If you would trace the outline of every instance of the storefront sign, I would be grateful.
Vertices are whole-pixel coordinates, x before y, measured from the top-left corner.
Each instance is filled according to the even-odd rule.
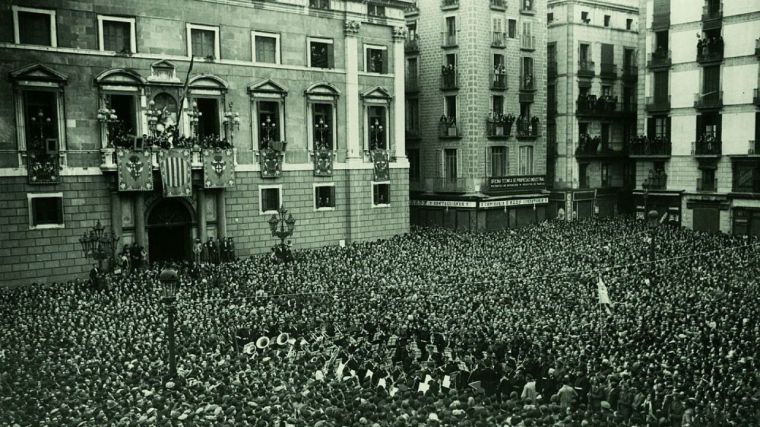
[[[480,205],[481,208],[506,207],[513,206],[536,205],[548,204],[548,197],[543,197],[541,198],[515,199],[504,200],[496,201],[491,201],[481,202]]]
[[[507,193],[510,192],[535,191],[546,189],[545,175],[526,175],[523,176],[491,177],[487,178],[487,190],[491,192]]]
[[[410,200],[410,206],[430,207],[469,208],[476,208],[477,203],[473,201],[456,201],[434,200]]]

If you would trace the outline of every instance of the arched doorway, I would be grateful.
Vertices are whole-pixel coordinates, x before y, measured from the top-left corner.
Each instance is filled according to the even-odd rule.
[[[156,203],[149,213],[147,223],[149,247],[150,262],[179,261],[190,259],[191,249],[191,237],[192,217],[187,205],[178,199],[174,198],[164,198]]]

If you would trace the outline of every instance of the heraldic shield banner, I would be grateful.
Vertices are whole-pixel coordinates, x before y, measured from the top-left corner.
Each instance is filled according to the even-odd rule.
[[[151,153],[147,150],[139,150],[117,149],[118,183],[119,191],[151,191],[154,189]]]
[[[190,197],[192,194],[192,183],[191,154],[190,150],[175,149],[163,150],[159,153],[159,164],[161,173],[163,192],[164,197]]]
[[[203,150],[203,156],[204,188],[222,188],[234,186],[235,182],[234,156],[232,149],[216,149],[214,150]]]

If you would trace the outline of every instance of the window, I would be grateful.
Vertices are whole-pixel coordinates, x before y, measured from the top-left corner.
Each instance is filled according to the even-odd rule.
[[[580,61],[583,63],[588,62],[590,59],[590,46],[589,44],[581,43],[579,46],[579,51]]]
[[[36,90],[26,90],[23,92],[24,116],[26,131],[26,145],[27,149],[39,151],[47,151],[48,140],[58,138],[58,128],[57,124],[58,118],[57,98],[56,93],[52,91]]]
[[[655,52],[665,53],[669,50],[669,33],[666,29],[665,31],[657,31],[655,34]]]
[[[503,146],[495,146],[490,148],[490,158],[491,156],[490,167],[491,167],[490,176],[495,177],[500,177],[507,176],[508,165],[507,148]]]
[[[530,90],[534,90],[533,67],[533,57],[523,57],[521,63],[521,89]]]
[[[581,21],[587,24],[590,23],[589,13],[586,11],[582,11],[581,14]]]
[[[455,36],[457,31],[456,26],[456,17],[454,16],[449,16],[445,18],[446,30],[446,32],[448,36]]]
[[[554,14],[552,13],[547,13],[547,24],[549,24],[553,22],[554,18]]]
[[[604,15],[604,26],[606,27],[610,27],[611,17],[610,15]]]
[[[445,149],[443,153],[444,157],[444,178],[449,179],[456,179],[458,176],[458,154],[456,149]]]
[[[390,193],[390,183],[372,183],[373,197],[373,206],[378,207],[389,206],[391,202]]]
[[[502,54],[494,54],[493,57],[493,64],[494,70],[500,69],[504,69],[505,65],[504,55]]]
[[[516,29],[517,23],[515,19],[508,19],[508,37],[513,39],[516,38]]]
[[[387,48],[384,46],[365,46],[365,71],[372,73],[380,73],[384,74],[388,72],[387,62]]]
[[[17,44],[24,44],[57,47],[56,22],[56,12],[52,10],[41,9],[12,6],[14,21],[14,42]]]
[[[419,181],[421,175],[420,164],[420,151],[417,149],[407,149],[407,156],[409,163],[409,177],[410,181]]]
[[[63,197],[62,193],[27,193],[28,208],[29,228],[32,229],[58,228],[64,228],[63,205]]]
[[[135,26],[135,18],[110,17],[98,15],[99,36],[99,49],[102,51],[110,51],[120,53],[136,53]]]
[[[284,126],[282,125],[280,112],[281,106],[281,102],[273,100],[260,100],[256,102],[257,119],[257,123],[259,130],[258,136],[259,150],[266,148],[270,148],[268,143],[283,141],[283,136]]]
[[[314,184],[314,204],[315,210],[334,210],[336,205],[335,198],[335,188],[334,184]]]
[[[203,58],[207,60],[217,60],[220,58],[219,53],[220,48],[219,33],[218,27],[189,24],[187,25],[188,43],[188,56],[199,58]]]
[[[451,119],[456,120],[457,114],[457,99],[456,95],[453,95],[444,97],[444,109],[445,107],[444,113],[447,118]]]
[[[320,68],[334,68],[333,43],[331,39],[314,39],[308,38],[309,54],[309,67]]]
[[[280,40],[280,36],[276,34],[256,32],[252,32],[252,42],[253,50],[252,57],[254,62],[261,63],[279,64],[281,60],[280,57],[280,48],[279,44]]]
[[[406,76],[406,82],[407,88],[413,89],[417,89],[418,73],[418,57],[410,57],[406,59],[406,70],[405,68]]]
[[[330,150],[334,150],[334,140],[333,136],[334,132],[333,115],[333,105],[328,103],[313,103],[311,105],[313,133],[312,132],[313,137],[312,146],[316,149],[321,147]]]
[[[659,103],[663,103],[668,102],[668,91],[669,75],[668,71],[658,71],[654,73],[654,94],[655,102]]]
[[[109,108],[115,110],[115,114],[117,117],[118,123],[122,128],[121,130],[130,135],[137,135],[137,120],[136,97],[131,94],[106,94],[106,101]]]
[[[282,187],[279,185],[269,185],[265,186],[259,186],[260,210],[260,214],[276,214],[282,203],[281,199],[282,195]]]
[[[369,140],[369,150],[382,149],[388,149],[387,138],[386,109],[384,106],[376,106],[372,105],[367,107],[367,121]]]
[[[415,40],[417,35],[416,32],[417,28],[417,24],[415,20],[414,22],[407,23],[407,40]]]
[[[200,114],[198,118],[197,131],[199,138],[212,137],[220,137],[220,124],[219,101],[215,98],[194,98],[194,104]]]
[[[371,16],[380,17],[384,17],[385,15],[385,8],[383,5],[373,4],[368,4],[368,15]]]
[[[325,10],[330,9],[330,0],[309,0],[309,7],[312,8],[319,9],[323,9]]]
[[[533,146],[520,146],[519,149],[519,175],[533,175]]]
[[[735,161],[733,164],[733,191],[740,192],[760,192],[760,168],[755,164],[751,162],[743,162]]]
[[[632,30],[633,19],[628,18],[627,20],[626,18],[626,30]]]
[[[670,118],[666,116],[656,116],[648,118],[647,125],[647,135],[651,138],[661,138],[670,139]]]
[[[420,126],[419,119],[419,100],[416,98],[406,98],[406,107],[405,111],[406,117],[406,130],[410,131],[415,133],[419,131]]]
[[[602,96],[612,96],[612,86],[610,85],[602,85],[601,90]]]
[[[502,115],[504,111],[504,97],[500,95],[493,95],[491,101],[491,110],[494,114],[495,115]]]

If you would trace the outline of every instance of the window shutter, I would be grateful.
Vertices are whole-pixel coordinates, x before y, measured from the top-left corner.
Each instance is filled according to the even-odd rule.
[[[492,148],[490,147],[486,147],[485,150],[486,150],[485,161],[485,168],[486,174],[485,172],[486,177],[491,177],[493,173],[492,166]]]
[[[463,177],[463,170],[462,151],[464,150],[458,149],[456,151],[456,162],[457,160],[456,169],[456,174],[457,178],[459,178]]]
[[[666,136],[670,141],[671,137],[671,117],[667,117],[666,122]]]
[[[445,159],[444,156],[444,152],[442,149],[438,149],[437,151],[436,149],[437,163],[437,175],[440,179],[441,178],[445,177],[445,167],[444,163]]]
[[[601,44],[601,62],[605,64],[614,64],[614,45],[610,44]]]
[[[327,68],[334,68],[334,54],[333,50],[334,46],[332,44],[328,44],[327,46],[327,50],[328,60]]]
[[[382,54],[382,68],[381,72],[386,75],[389,71],[388,57],[388,51],[383,49]]]

